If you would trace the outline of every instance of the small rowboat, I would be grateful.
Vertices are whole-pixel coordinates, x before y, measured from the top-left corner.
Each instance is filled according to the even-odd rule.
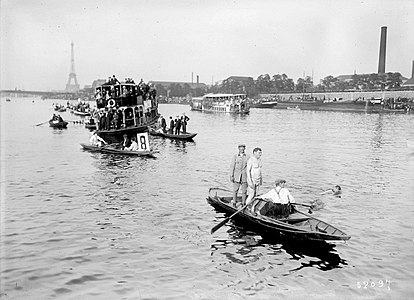
[[[68,122],[65,121],[51,120],[49,122],[50,127],[62,129],[60,128],[67,128]]]
[[[156,158],[153,151],[134,151],[124,150],[118,149],[111,145],[102,146],[102,147],[81,143],[80,145],[81,145],[84,150],[87,150],[93,152],[97,152],[113,154],[118,154],[132,156],[141,156],[153,158]]]
[[[301,212],[295,209],[287,218],[279,218],[261,215],[259,211],[252,211],[250,205],[245,209],[236,215],[234,219],[238,221],[244,226],[264,236],[273,236],[277,234],[287,238],[292,238],[296,240],[331,241],[347,240],[351,238],[342,231],[331,225],[323,221]],[[229,203],[232,199],[232,192],[217,188],[210,188],[207,202],[218,210],[229,214],[233,214],[239,210],[233,206]],[[255,202],[264,200],[256,199],[252,201],[253,207],[260,207]],[[226,196],[222,195],[227,192]]]
[[[198,133],[189,133],[173,134],[166,132],[167,133],[151,128],[149,130],[150,135],[157,136],[161,136],[161,137],[173,139],[180,140],[192,141],[193,139],[197,134]]]
[[[71,112],[76,115],[81,116],[90,116],[90,113],[88,112],[83,112],[75,110],[72,110]]]

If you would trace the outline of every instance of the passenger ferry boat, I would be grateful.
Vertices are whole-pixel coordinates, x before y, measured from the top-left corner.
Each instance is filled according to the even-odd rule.
[[[191,106],[191,110],[209,112],[223,113],[240,114],[249,114],[249,106],[247,100],[247,96],[244,94],[208,94],[200,98],[193,98],[190,105]]]
[[[126,81],[121,83],[114,77],[95,89],[95,96],[97,109],[94,113],[98,129],[97,134],[109,143],[113,143],[122,141],[124,135],[133,136],[137,133],[148,132],[148,126],[156,123],[159,117],[158,106],[155,89],[151,86],[141,82],[137,84],[130,78]]]

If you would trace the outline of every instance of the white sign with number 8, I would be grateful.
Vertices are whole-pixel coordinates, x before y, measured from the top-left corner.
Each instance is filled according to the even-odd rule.
[[[149,140],[148,136],[148,132],[143,132],[145,133],[137,133],[137,137],[138,151],[150,151]]]

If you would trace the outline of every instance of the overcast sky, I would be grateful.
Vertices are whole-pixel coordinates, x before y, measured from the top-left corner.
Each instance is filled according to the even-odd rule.
[[[200,76],[200,81],[208,84],[233,76],[251,76],[256,79],[261,74],[286,74],[295,81],[304,74],[311,77],[313,71],[315,83],[329,75],[377,72],[381,26],[387,26],[388,30],[386,61],[386,72],[399,72],[410,78],[414,57],[414,0],[370,0],[366,1],[290,0],[237,1],[219,0],[188,1],[174,0],[123,1],[113,0],[1,0],[1,89],[47,90],[64,89],[69,77],[70,65],[71,41],[74,41],[75,61],[75,70],[80,86],[90,85],[93,80],[115,74],[120,80],[130,76],[136,80],[175,81],[192,82],[192,73]]]

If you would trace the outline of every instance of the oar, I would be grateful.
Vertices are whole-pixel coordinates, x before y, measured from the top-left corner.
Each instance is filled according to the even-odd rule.
[[[211,234],[212,234],[220,228],[225,224],[233,217],[245,209],[250,203],[248,203],[239,210],[237,211],[229,217],[228,217],[215,226],[211,229]]]
[[[45,124],[49,122],[49,120],[44,122],[34,125],[36,126],[39,126]]]
[[[312,208],[314,208],[314,206],[312,205],[301,203],[291,203],[294,205],[298,205],[307,207]]]
[[[302,203],[291,203],[294,205],[298,205],[302,206],[307,207],[309,208],[308,213],[311,214],[313,213],[312,210],[314,207],[314,205],[310,205]]]

